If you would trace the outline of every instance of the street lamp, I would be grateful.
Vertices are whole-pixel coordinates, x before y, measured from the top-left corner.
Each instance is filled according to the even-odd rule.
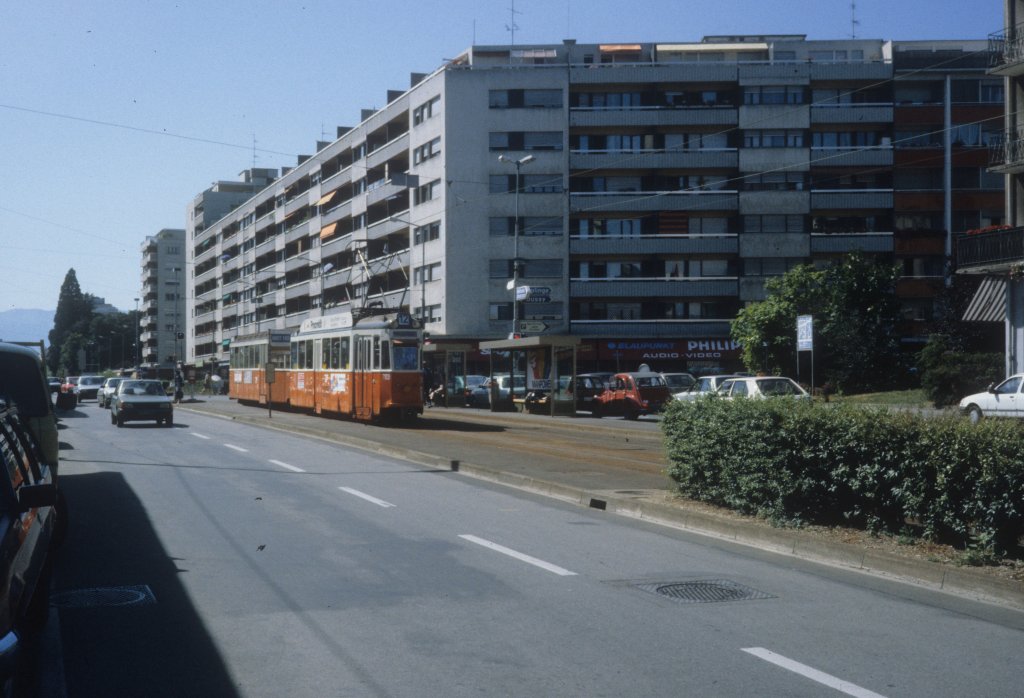
[[[320,302],[319,307],[321,318],[324,314],[324,275],[334,269],[334,263],[328,262],[322,265],[319,270],[320,288]]]
[[[513,165],[515,169],[515,194],[514,202],[515,214],[513,235],[514,239],[512,279],[510,287],[513,291],[513,312],[512,331],[509,336],[509,340],[518,336],[519,326],[518,308],[519,302],[515,295],[518,287],[518,275],[520,263],[518,250],[520,221],[519,212],[520,168],[536,159],[533,155],[528,155],[518,159],[507,158],[503,155],[498,156],[499,161]]]
[[[135,366],[138,371],[141,367],[141,360],[139,355],[140,349],[140,343],[139,332],[140,328],[139,305],[140,298],[134,298],[135,304],[136,305],[134,321],[135,325],[133,333],[134,342]]]

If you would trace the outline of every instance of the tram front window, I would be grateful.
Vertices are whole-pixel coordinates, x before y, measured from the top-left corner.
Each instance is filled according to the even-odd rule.
[[[418,347],[414,344],[407,344],[396,342],[393,345],[393,366],[394,370],[418,370]]]

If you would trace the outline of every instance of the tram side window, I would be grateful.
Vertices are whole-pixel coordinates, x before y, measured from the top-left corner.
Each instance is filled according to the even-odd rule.
[[[333,368],[344,370],[350,369],[350,341],[348,337],[333,338],[332,356],[334,361]]]
[[[302,340],[292,343],[292,364],[295,369],[313,369],[314,363],[313,340]]]
[[[385,339],[381,341],[380,369],[389,370],[391,369],[391,355],[390,344],[388,340]]]
[[[394,359],[393,364],[395,370],[417,370],[418,366],[417,356],[418,357],[417,345],[413,344],[408,344],[396,341],[393,345],[393,355]]]
[[[372,338],[372,369],[380,369],[380,339],[377,335]]]
[[[331,364],[332,359],[331,352],[331,339],[323,339],[321,342],[321,370],[327,370],[334,367]]]

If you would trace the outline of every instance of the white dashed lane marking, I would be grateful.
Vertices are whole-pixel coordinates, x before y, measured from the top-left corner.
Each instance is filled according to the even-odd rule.
[[[743,651],[816,682],[848,695],[858,698],[885,698],[879,694],[805,665],[766,649],[758,647],[742,648]]]
[[[248,451],[249,450],[232,444],[229,444],[225,443],[224,446],[231,449],[235,450],[239,452],[247,453]]]
[[[201,439],[208,440],[210,439],[210,437],[194,432],[190,432],[192,435],[196,437]]]
[[[289,464],[278,460],[271,459],[269,462],[280,467],[296,472],[302,473],[306,471],[304,469]]]
[[[527,563],[541,568],[545,570],[561,576],[576,576],[575,572],[570,571],[558,566],[530,556],[481,538],[467,534],[463,534],[458,537]]]
[[[340,490],[382,507],[387,508],[394,507],[395,505],[367,494],[355,489],[347,487],[339,487]]]

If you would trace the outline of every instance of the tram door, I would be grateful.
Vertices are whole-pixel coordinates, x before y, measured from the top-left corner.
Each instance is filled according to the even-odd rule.
[[[356,335],[355,340],[355,355],[353,375],[353,413],[357,418],[368,419],[372,417],[373,386],[371,385],[372,375],[372,337]]]

